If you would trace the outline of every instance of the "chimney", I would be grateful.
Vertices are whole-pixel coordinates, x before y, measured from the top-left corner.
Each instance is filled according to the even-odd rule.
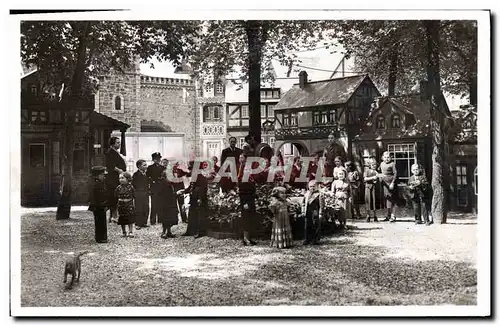
[[[305,88],[306,83],[307,85],[308,80],[308,76],[306,71],[301,71],[299,74],[299,86],[301,89]]]

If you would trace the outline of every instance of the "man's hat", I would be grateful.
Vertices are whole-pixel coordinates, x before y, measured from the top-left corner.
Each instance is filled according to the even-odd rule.
[[[106,174],[107,174],[107,170],[106,167],[102,166],[94,166],[93,168],[92,166],[91,172],[92,176],[97,176],[103,173]]]
[[[156,152],[151,155],[153,160],[156,159],[161,159],[161,155],[160,152]]]

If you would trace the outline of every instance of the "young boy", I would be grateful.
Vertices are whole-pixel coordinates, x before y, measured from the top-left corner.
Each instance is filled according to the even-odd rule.
[[[302,213],[304,217],[305,226],[305,239],[303,243],[305,245],[311,244],[315,245],[319,244],[320,232],[320,224],[322,219],[323,213],[323,199],[318,188],[318,186],[315,180],[311,180],[308,184],[308,190],[305,195],[302,205]]]
[[[146,161],[140,158],[136,163],[136,167],[139,169],[133,174],[132,183],[135,190],[136,229],[138,230],[143,227],[148,227],[147,222],[148,217],[149,213],[149,180],[146,173],[148,166]]]
[[[411,168],[412,175],[409,179],[408,185],[410,192],[410,197],[412,201],[415,217],[415,224],[421,224],[426,223],[426,225],[430,225],[429,214],[430,207],[429,198],[429,185],[426,176],[424,175],[420,165],[418,164],[413,164]],[[424,220],[422,222],[422,215]]]
[[[107,243],[107,229],[106,212],[108,209],[108,199],[109,195],[106,187],[105,180],[107,172],[105,167],[101,166],[94,166],[91,171],[92,179],[90,183],[90,201],[88,210],[92,211],[94,215],[95,229],[95,239],[97,243]]]

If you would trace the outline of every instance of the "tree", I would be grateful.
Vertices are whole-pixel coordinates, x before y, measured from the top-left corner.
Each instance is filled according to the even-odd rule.
[[[271,59],[276,59],[283,65],[288,66],[297,61],[297,56],[292,52],[314,47],[323,39],[323,30],[329,26],[328,22],[320,21],[265,21],[252,20],[248,21],[204,21],[204,29],[198,40],[197,46],[190,51],[190,60],[195,71],[195,75],[206,83],[213,83],[213,71],[217,75],[237,74],[240,83],[248,80],[249,86],[249,113],[250,117],[249,130],[260,143],[261,135],[260,94],[261,81],[270,81],[274,80],[271,67]]]
[[[431,184],[433,192],[431,211],[434,221],[441,224],[446,223],[446,217],[447,215],[445,203],[444,179],[446,172],[444,167],[445,157],[445,139],[443,130],[445,123],[446,114],[443,109],[443,98],[441,90],[440,71],[440,33],[441,21],[423,21],[427,43],[427,68],[428,90],[429,99],[431,106],[431,124],[433,145],[432,160],[432,179]]]
[[[22,21],[21,26],[21,59],[27,65],[37,67],[42,78],[55,85],[68,85],[63,96],[67,109],[65,116],[65,126],[63,144],[64,152],[62,164],[63,178],[62,192],[56,215],[56,219],[67,219],[70,215],[72,195],[72,168],[74,143],[73,134],[75,118],[75,110],[81,98],[96,88],[98,77],[113,69],[121,71],[130,66],[139,57],[144,62],[156,55],[161,60],[171,60],[178,64],[186,46],[190,45],[197,33],[198,26],[196,22],[182,21],[140,22],[110,21]]]

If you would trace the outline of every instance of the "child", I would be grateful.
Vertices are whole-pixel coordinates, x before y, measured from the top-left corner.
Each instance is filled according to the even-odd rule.
[[[320,232],[320,223],[323,217],[323,210],[324,206],[323,199],[318,188],[318,186],[315,180],[311,180],[308,184],[308,190],[305,195],[303,200],[302,207],[302,215],[304,216],[305,224],[305,239],[303,243],[305,245],[311,244],[315,245],[319,244]]]
[[[290,248],[292,245],[292,232],[288,212],[288,207],[287,202],[285,197],[286,189],[283,187],[275,187],[272,191],[271,195],[272,197],[270,202],[269,207],[274,216],[272,234],[270,247],[276,247],[280,249],[285,248]]]
[[[335,166],[333,170],[333,176],[334,180],[337,180],[338,178],[338,173],[339,171],[344,169],[343,165],[342,164],[342,160],[340,156],[336,156],[338,157],[335,157],[334,162]]]
[[[365,200],[367,215],[366,222],[370,222],[371,217],[370,216],[370,212],[374,213],[373,214],[373,218],[374,222],[378,222],[376,214],[376,185],[378,178],[376,168],[377,170],[377,163],[374,158],[368,161],[368,166],[364,172],[365,194]]]
[[[409,179],[408,185],[410,192],[410,197],[412,201],[415,217],[415,224],[422,224],[422,214],[426,225],[430,225],[431,223],[429,219],[429,210],[430,206],[429,199],[429,185],[426,177],[422,170],[421,166],[418,164],[413,164],[411,168],[412,175]]]
[[[129,230],[128,235],[130,237],[134,237],[133,230],[133,225],[135,222],[135,207],[134,202],[135,192],[134,188],[131,183],[132,177],[129,172],[124,172],[120,174],[119,179],[120,184],[115,190],[115,195],[118,200],[118,216],[119,214],[118,223],[122,227],[123,237],[127,237],[126,227],[127,225]]]
[[[167,168],[169,163],[168,159],[164,158],[161,160],[161,165],[165,168]]]
[[[171,227],[178,224],[178,212],[176,194],[173,184],[167,179],[167,172],[168,171],[164,170],[161,176],[159,189],[159,193],[162,200],[159,212],[159,220],[162,224],[163,230],[160,238],[175,238],[171,231]]]
[[[359,189],[361,181],[361,177],[354,162],[349,161],[345,163],[347,171],[347,180],[350,185],[351,212],[353,218],[361,218],[359,203],[358,199],[359,197]],[[356,212],[356,217],[355,215]]]
[[[149,213],[149,180],[146,174],[146,171],[148,166],[146,160],[141,159],[136,162],[136,167],[139,169],[133,175],[132,181],[132,185],[135,191],[135,203],[136,221],[135,223],[138,230],[142,227],[148,227],[147,222],[148,217]]]
[[[396,184],[397,180],[397,172],[395,162],[393,162],[390,153],[387,151],[383,153],[382,158],[383,162],[381,162],[379,169],[381,173],[379,176],[383,189],[384,197],[386,201],[387,215],[384,221],[396,222],[396,219],[393,207],[395,206],[397,193],[396,194],[397,188]]]
[[[106,188],[105,179],[107,172],[105,167],[101,166],[96,166],[91,169],[92,177],[90,196],[90,201],[88,210],[92,211],[94,215],[95,229],[95,239],[97,243],[107,243],[107,231],[106,212],[108,208],[108,201],[109,193]]]
[[[338,179],[333,181],[331,190],[334,196],[335,201],[334,208],[337,218],[339,221],[341,226],[345,226],[347,218],[349,218],[351,214],[351,208],[350,185],[346,179],[347,171],[343,168],[339,168],[337,176],[338,176]]]

